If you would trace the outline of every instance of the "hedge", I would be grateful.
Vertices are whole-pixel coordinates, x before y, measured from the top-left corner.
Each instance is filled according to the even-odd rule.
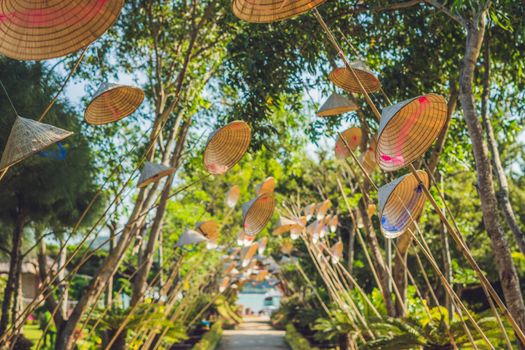
[[[291,323],[286,326],[286,331],[285,340],[289,346],[293,350],[319,350],[318,348],[312,347],[306,338],[296,330],[296,328]]]

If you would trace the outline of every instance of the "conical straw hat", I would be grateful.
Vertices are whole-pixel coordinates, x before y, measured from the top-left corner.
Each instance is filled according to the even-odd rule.
[[[371,175],[376,168],[377,166],[377,162],[375,157],[376,145],[376,139],[377,138],[373,137],[370,142],[369,146],[365,152],[361,154],[359,160],[364,169],[367,173],[369,175]]]
[[[257,195],[261,195],[266,193],[271,194],[274,192],[275,188],[275,179],[272,177],[267,177],[262,183],[257,185],[256,187],[256,191]]]
[[[386,238],[395,238],[403,234],[413,221],[417,219],[423,210],[425,202],[425,196],[419,183],[414,175],[410,173],[399,178],[381,187],[378,192],[379,211],[379,215],[381,219],[381,230]],[[429,188],[429,176],[425,171],[419,170],[417,173],[424,183],[425,187]]]
[[[334,233],[337,229],[338,225],[339,227],[339,222],[338,215],[333,215],[330,220],[331,221],[327,222],[328,225],[331,232]]]
[[[157,181],[163,177],[167,176],[175,172],[176,170],[175,168],[169,167],[162,164],[157,164],[149,162],[145,162],[145,164],[142,170],[140,177],[138,181],[137,187],[141,188],[146,186],[151,183]]]
[[[275,202],[273,194],[263,194],[243,205],[243,224],[245,232],[248,236],[253,236],[262,231],[271,218],[275,208]]]
[[[303,212],[305,216],[307,221],[309,221],[312,217],[315,212],[316,204],[309,204],[311,205],[307,205],[303,210]]]
[[[296,219],[290,219],[283,217],[281,217],[279,221],[278,227],[272,231],[273,236],[274,235],[280,235],[294,229],[301,230],[305,227],[306,223],[306,219],[307,218],[303,217]]]
[[[316,115],[323,117],[334,116],[359,109],[359,106],[345,96],[336,93],[332,93],[329,98],[328,98],[317,112]]]
[[[198,233],[199,232],[209,240],[214,241],[218,239],[219,233],[219,226],[216,221],[212,220],[207,221],[199,222],[196,225],[195,229]]]
[[[294,246],[292,242],[288,241],[284,241],[281,245],[281,252],[284,254],[290,255],[292,252],[294,248]]]
[[[242,255],[242,267],[247,267],[250,263],[251,260],[258,250],[258,246],[259,246],[258,242],[254,242],[252,245],[244,249]]]
[[[99,88],[95,95],[87,107],[84,116],[87,123],[97,125],[102,125],[120,120],[132,114],[140,106],[144,99],[144,92],[139,88],[131,86],[107,83],[103,83]]]
[[[335,155],[337,159],[344,159],[350,156],[350,152],[347,147],[348,146],[354,152],[360,144],[362,139],[362,130],[357,127],[352,127],[341,133],[341,136],[338,136],[335,146]],[[343,138],[346,142],[346,145],[343,141]]]
[[[339,241],[333,245],[330,249],[331,256],[331,260],[333,264],[337,264],[343,256],[343,245],[342,241]]]
[[[230,208],[234,208],[238,201],[240,197],[240,187],[236,185],[235,185],[230,188],[230,189],[226,195],[226,205]]]
[[[258,241],[259,246],[258,247],[258,255],[263,256],[264,253],[267,245],[268,239],[268,237],[264,237]]]
[[[325,2],[327,0],[233,0],[232,6],[234,14],[239,18],[246,21],[256,23],[266,23],[278,21],[294,17],[308,11]]]
[[[17,117],[13,125],[5,146],[0,163],[0,170],[7,168],[27,158],[36,153],[41,151],[55,143],[61,141],[74,133],[47,124],[41,123],[32,119]]]
[[[224,292],[227,288],[230,282],[230,278],[228,277],[224,277],[219,287],[219,291],[220,293]]]
[[[393,171],[401,168],[409,164],[423,155],[433,143],[445,125],[447,118],[447,103],[442,96],[434,94],[429,94],[406,100],[395,105],[388,107],[383,110],[379,128],[379,133],[376,151],[376,159],[380,167],[387,171]]]
[[[354,79],[354,74],[345,67],[335,68],[329,75],[329,79],[337,86],[348,92],[355,93],[362,93],[361,84],[368,94],[379,90],[381,86],[379,79],[374,74],[362,61],[358,60],[350,64],[353,71],[359,80]]]
[[[41,60],[62,57],[85,47],[97,39],[116,21],[123,6],[125,0],[1,0],[0,5],[0,53],[11,58],[22,60]]]
[[[248,148],[251,140],[251,130],[247,123],[240,121],[234,121],[219,129],[213,132],[209,137],[204,154],[204,164],[208,171],[213,174],[224,174],[241,160]]]
[[[332,205],[332,203],[328,199],[318,204],[316,208],[316,213],[317,220],[322,220],[325,216],[328,210]]]
[[[193,230],[186,230],[179,238],[178,243],[177,241],[176,247],[179,247],[187,245],[196,244],[207,241],[206,237],[205,237],[200,233]]]

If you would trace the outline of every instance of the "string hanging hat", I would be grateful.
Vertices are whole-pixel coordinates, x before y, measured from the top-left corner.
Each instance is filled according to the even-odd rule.
[[[104,34],[107,30],[117,19],[124,4],[124,0],[1,0],[0,5],[0,53],[11,58],[21,60],[43,60],[65,56],[87,46]]]
[[[354,152],[360,144],[362,139],[362,132],[361,128],[355,127],[351,127],[342,132],[340,136],[338,136],[335,146],[335,155],[337,159],[346,159],[350,154],[349,148]]]
[[[91,101],[86,108],[84,115],[85,119],[89,124],[98,125],[106,124],[120,120],[130,115],[136,111],[142,103],[144,99],[144,94],[143,90],[137,87],[108,83],[103,83],[99,88]]]
[[[447,118],[447,103],[444,97],[436,94],[428,94],[409,99],[388,107],[383,110],[380,122],[376,152],[376,159],[380,167],[386,171],[393,171],[404,167],[422,156],[433,143],[445,125]]]
[[[354,111],[359,109],[359,106],[352,101],[348,98],[342,95],[333,92],[330,96],[323,104],[317,112],[316,115],[322,117],[336,116],[344,113]]]
[[[204,154],[204,164],[207,170],[213,174],[224,174],[239,162],[247,151],[251,140],[251,130],[248,124],[243,121],[234,121],[213,132],[208,139]]]
[[[261,195],[247,203],[243,205],[243,225],[245,233],[250,236],[253,236],[262,231],[271,218],[275,208],[275,200],[273,194],[266,194]]]
[[[351,93],[363,93],[363,87],[367,93],[371,93],[379,91],[381,87],[380,81],[376,76],[364,62],[360,60],[356,60],[350,64],[352,71],[351,71],[346,67],[335,68],[329,75],[329,79],[337,86]],[[354,77],[357,76],[357,79]]]
[[[267,23],[279,21],[297,16],[310,10],[324,3],[327,0],[233,0],[232,6],[234,14],[239,18],[248,22],[259,23]]]
[[[73,133],[51,125],[39,122],[33,119],[23,118],[18,116],[15,120],[8,138],[0,162],[0,171],[8,167],[12,166],[36,153],[40,152],[52,145],[72,135]]]
[[[210,241],[215,241],[218,239],[219,235],[219,226],[216,221],[212,220],[208,220],[210,221],[202,221],[197,223],[195,229],[198,233],[199,232]]]
[[[146,186],[151,183],[155,182],[159,180],[163,177],[173,174],[176,170],[175,168],[166,166],[162,164],[158,164],[149,162],[145,162],[145,164],[141,172],[140,177],[138,181],[137,187],[141,188]]]
[[[424,196],[422,186],[428,188],[430,183],[428,174],[424,171],[418,169],[417,173],[424,183],[419,183],[415,176],[411,173],[403,176],[379,188],[378,193],[378,199],[379,215],[381,222],[381,230],[386,238],[395,238],[403,234],[420,215],[424,207],[426,197]]]

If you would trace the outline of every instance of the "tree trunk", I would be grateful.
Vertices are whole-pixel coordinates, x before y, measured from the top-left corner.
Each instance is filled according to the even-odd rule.
[[[483,55],[484,70],[482,99],[481,114],[487,138],[489,149],[492,157],[491,158],[494,174],[499,187],[497,194],[497,199],[499,207],[503,213],[507,224],[515,237],[516,242],[521,252],[525,255],[525,234],[520,228],[513,210],[510,200],[509,188],[506,174],[501,162],[500,156],[496,139],[488,111],[488,107],[490,91],[490,37],[487,33],[484,46]]]
[[[9,271],[5,290],[4,291],[4,296],[2,304],[2,314],[0,320],[0,334],[4,334],[8,326],[10,318],[10,308],[12,299],[16,285],[17,273],[17,267],[21,258],[21,249],[25,218],[25,213],[20,209],[15,221],[15,227],[13,231],[11,249]]]
[[[497,203],[487,146],[483,139],[483,133],[476,109],[473,94],[474,73],[484,35],[486,20],[484,12],[480,17],[479,23],[467,22],[467,37],[463,70],[460,83],[460,99],[468,129],[471,138],[477,173],[478,189],[485,227],[490,238],[498,272],[508,309],[521,328],[525,330],[525,307],[522,297],[518,277],[507,241],[500,227],[497,209]]]
[[[165,184],[152,226],[146,248],[142,257],[142,262],[134,280],[132,300],[131,303],[132,306],[136,305],[141,299],[147,281],[147,277],[151,269],[156,244],[163,224],[163,220],[172,185],[175,175],[171,174],[167,179]],[[184,122],[170,163],[170,166],[176,169],[178,168],[186,140],[191,120],[189,120]]]

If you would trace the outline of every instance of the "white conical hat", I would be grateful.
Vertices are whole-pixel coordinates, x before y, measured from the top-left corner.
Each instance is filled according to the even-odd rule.
[[[85,119],[89,124],[102,125],[120,120],[132,114],[142,103],[144,99],[144,92],[138,87],[108,83],[103,83],[100,87],[87,107],[84,114]]]
[[[13,125],[5,146],[0,163],[0,170],[7,168],[27,158],[36,153],[41,151],[55,143],[64,139],[73,134],[73,133],[56,127],[51,125],[42,123],[32,119],[17,117]]]
[[[378,200],[379,214],[381,221],[381,230],[386,238],[395,238],[403,234],[406,230],[419,216],[423,210],[426,198],[422,192],[421,186],[413,174],[409,173],[381,187],[378,191]],[[425,187],[429,188],[429,176],[425,171],[419,170],[417,173],[424,183]]]
[[[336,93],[332,93],[328,99],[324,103],[317,112],[315,115],[325,117],[330,116],[334,116],[359,109],[359,106],[345,96]]]
[[[177,241],[176,247],[179,247],[187,245],[198,244],[207,241],[206,237],[205,237],[200,233],[193,230],[186,230],[179,238],[178,243]]]
[[[447,120],[448,110],[447,102],[442,96],[434,94],[428,94],[406,100],[388,107],[383,110],[379,128],[376,151],[376,160],[382,169],[388,171],[397,170],[411,163],[422,156],[432,144],[443,128]]]
[[[259,23],[268,23],[282,20],[297,16],[314,8],[325,2],[327,0],[233,0],[232,6],[234,14],[239,18],[248,22]]]
[[[273,194],[265,193],[243,205],[243,224],[244,230],[247,235],[253,236],[262,231],[271,218],[275,208],[275,200]]]
[[[162,164],[158,164],[149,162],[145,162],[144,168],[142,170],[137,186],[138,188],[144,187],[153,182],[155,182],[162,178],[162,177],[167,176],[175,172],[176,170],[175,168],[169,167]]]

